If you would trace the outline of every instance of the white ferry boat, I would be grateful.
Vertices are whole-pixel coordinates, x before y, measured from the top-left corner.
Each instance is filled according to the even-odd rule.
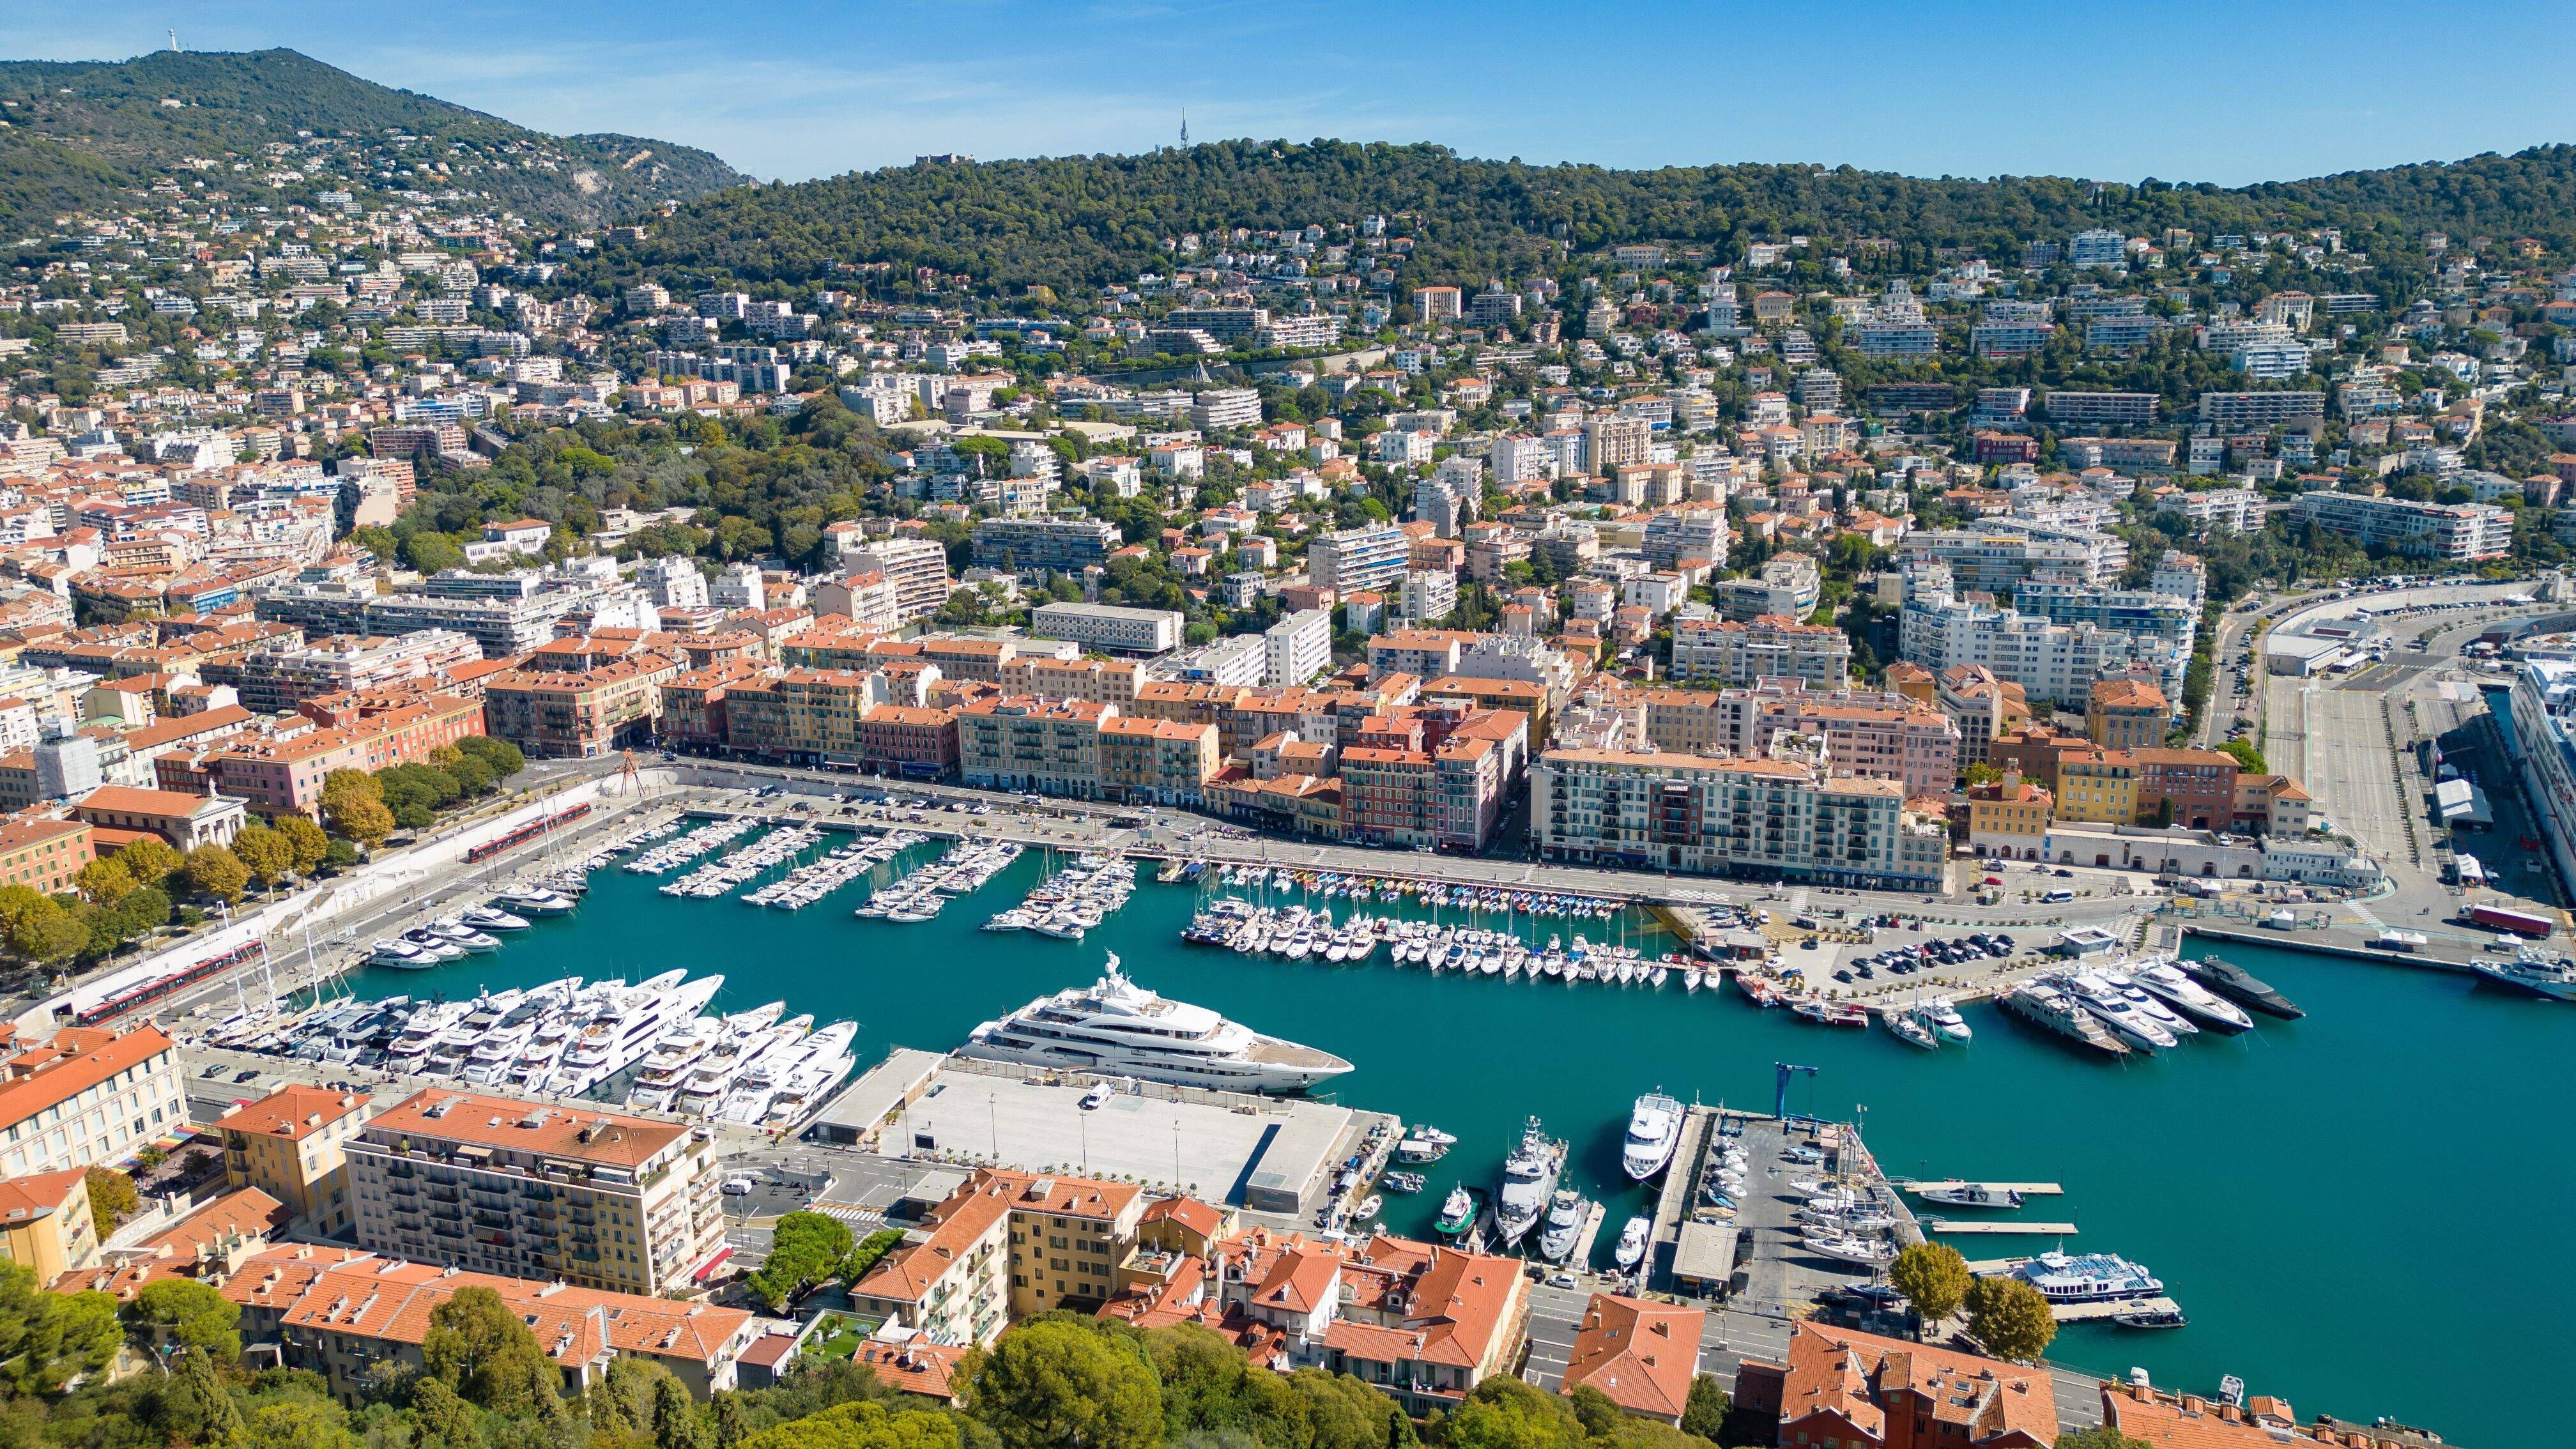
[[[1623,1146],[1623,1167],[1631,1181],[1644,1181],[1662,1171],[1671,1160],[1679,1144],[1685,1111],[1678,1100],[1657,1090],[1636,1098]]]
[[[964,1056],[1245,1092],[1283,1093],[1302,1091],[1352,1070],[1352,1064],[1332,1054],[1253,1031],[1206,1008],[1167,999],[1139,987],[1119,972],[1118,956],[1110,952],[1105,974],[1093,985],[1038,998],[1011,1015],[979,1025],[958,1052]]]
[[[2069,1255],[2051,1251],[2017,1265],[2011,1273],[2038,1290],[2051,1305],[2123,1301],[2161,1297],[2165,1286],[2142,1266],[2114,1254]]]

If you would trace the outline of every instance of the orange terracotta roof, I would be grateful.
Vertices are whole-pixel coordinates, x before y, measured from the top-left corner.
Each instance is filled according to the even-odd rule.
[[[1577,1385],[1590,1385],[1630,1412],[1675,1420],[1687,1407],[1691,1383],[1697,1371],[1706,1312],[1596,1292],[1589,1302],[1565,1370],[1562,1391],[1570,1394]]]
[[[297,1141],[354,1112],[360,1112],[373,1100],[371,1094],[338,1092],[305,1085],[289,1085],[260,1100],[241,1107],[213,1124],[216,1128],[284,1137]]]

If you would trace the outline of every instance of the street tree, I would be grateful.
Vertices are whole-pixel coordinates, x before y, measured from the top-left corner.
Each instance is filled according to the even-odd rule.
[[[1889,1280],[1906,1298],[1928,1326],[1957,1314],[1974,1278],[1961,1254],[1951,1246],[1927,1241],[1908,1245],[1888,1268]]]
[[[2051,1308],[2037,1289],[2015,1277],[1977,1278],[1965,1294],[1969,1332],[1996,1357],[2025,1363],[2037,1359],[2052,1341],[2056,1328]]]
[[[240,899],[250,879],[250,873],[239,858],[223,845],[208,844],[189,851],[179,874],[191,890],[198,895],[231,903]]]

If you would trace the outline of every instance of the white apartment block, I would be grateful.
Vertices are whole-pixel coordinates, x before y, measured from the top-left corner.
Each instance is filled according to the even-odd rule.
[[[2196,492],[2178,491],[2159,498],[2155,507],[2158,514],[2184,516],[2196,525],[2219,525],[2240,533],[2254,531],[2260,527],[2264,516],[2263,497],[2255,489],[2214,489]]]
[[[1406,627],[1416,627],[1428,625],[1453,613],[1457,606],[1458,592],[1455,574],[1445,570],[1410,571],[1404,575],[1399,592],[1398,614]]]
[[[890,538],[843,550],[843,562],[851,572],[881,572],[896,587],[898,615],[907,623],[934,614],[946,601],[951,587],[946,548],[938,542],[927,538]]]
[[[2296,517],[2362,545],[2383,544],[2402,554],[2451,561],[2475,561],[2504,556],[2511,548],[2513,514],[2503,509],[2477,503],[2452,505],[2334,492],[2305,493],[2296,501]]]
[[[1579,863],[1818,882],[1874,889],[1934,890],[1943,883],[1948,849],[1947,828],[1904,811],[1906,786],[1899,780],[1828,776],[1824,762],[1766,758],[1721,760],[1674,753],[1561,748],[1543,754],[1532,769],[1531,832],[1545,858]]]
[[[1747,686],[1766,678],[1795,678],[1818,686],[1839,687],[1848,681],[1852,648],[1848,637],[1837,627],[1787,622],[1768,616],[1748,622],[1729,620],[1679,620],[1674,626],[1671,675],[1676,680],[1710,681],[1723,685]]]
[[[1073,602],[1053,602],[1038,607],[1031,616],[1031,633],[1043,637],[1063,640],[1103,652],[1148,655],[1165,653],[1181,645],[1185,618],[1177,611]]]
[[[1542,480],[1554,476],[1555,453],[1544,440],[1529,436],[1505,435],[1495,439],[1488,452],[1487,459],[1495,485],[1504,487],[1523,482]]]
[[[1308,552],[1308,578],[1311,585],[1347,593],[1354,590],[1373,589],[1404,574],[1410,556],[1411,538],[1401,526],[1374,525],[1328,533],[1316,539]]]
[[[2128,667],[2133,660],[2130,636],[2085,623],[2058,625],[2041,616],[1955,600],[1945,592],[1929,590],[1905,602],[1900,617],[1899,655],[1938,676],[1957,666],[1984,666],[2003,682],[2021,685],[2031,703],[2058,702],[2081,708],[2089,699],[2091,684],[2106,673]]]
[[[1203,431],[1209,431],[1258,426],[1263,416],[1259,393],[1252,388],[1221,388],[1205,390],[1196,395],[1191,408],[1192,425]]]
[[[1270,688],[1287,688],[1305,685],[1331,664],[1332,618],[1328,610],[1304,610],[1290,613],[1264,633],[1264,685]]]
[[[709,607],[710,597],[706,579],[693,558],[680,555],[639,561],[634,579],[657,607],[681,610],[697,610]]]

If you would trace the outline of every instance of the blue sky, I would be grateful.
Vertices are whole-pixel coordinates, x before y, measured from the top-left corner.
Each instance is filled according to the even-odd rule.
[[[130,0],[0,6],[0,56],[107,60],[162,45],[169,25],[192,50],[290,46],[375,80],[437,95],[552,132],[615,130],[704,146],[754,175],[795,180],[957,150],[988,157],[1139,150],[1174,140],[1185,116],[1192,135],[1435,141],[1472,155],[1631,166],[1732,161],[1810,161],[1929,175],[2055,174],[2246,183],[2576,140],[2576,13],[2561,4],[2215,3],[1838,3],[1566,5],[1323,0],[724,0],[387,5],[363,0],[145,6]]]

